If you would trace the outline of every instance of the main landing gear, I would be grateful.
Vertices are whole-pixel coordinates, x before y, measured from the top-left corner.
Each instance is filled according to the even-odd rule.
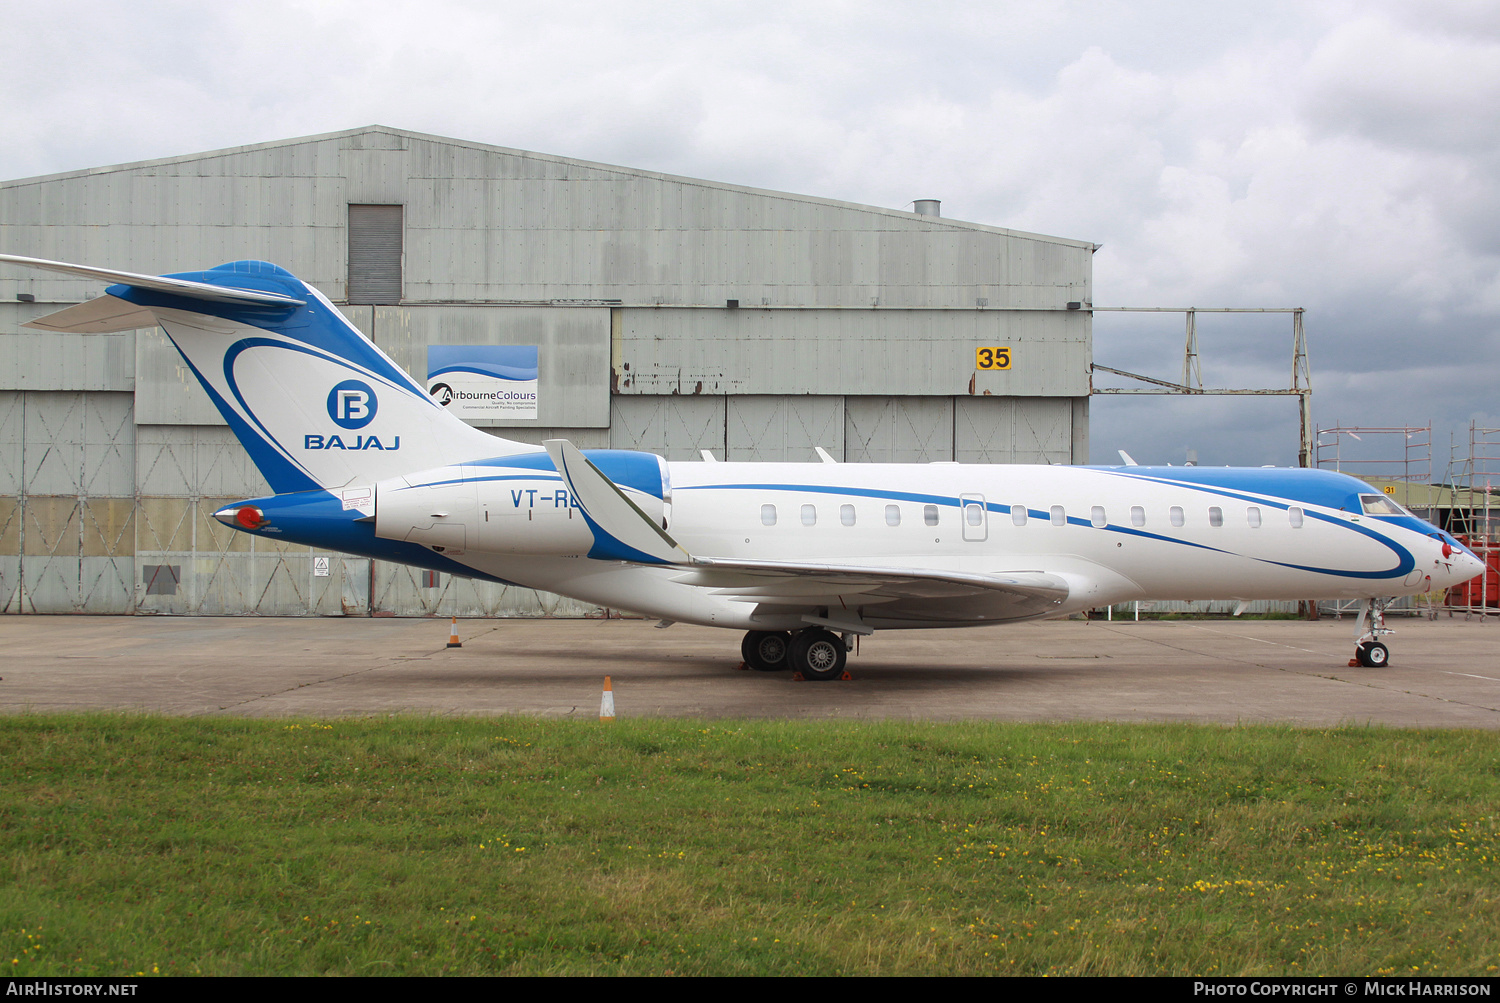
[[[759,671],[778,671],[790,668],[805,680],[824,681],[845,677],[848,643],[839,635],[823,628],[808,628],[794,632],[750,631],[742,641],[741,650],[746,666]]]
[[[1392,600],[1375,598],[1361,601],[1355,628],[1356,645],[1355,656],[1348,662],[1351,667],[1357,666],[1380,668],[1389,664],[1390,655],[1388,647],[1376,638],[1395,632],[1385,626],[1384,611]]]

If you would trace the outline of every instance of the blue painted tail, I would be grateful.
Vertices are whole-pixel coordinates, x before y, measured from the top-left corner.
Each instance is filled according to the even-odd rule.
[[[28,325],[46,330],[102,332],[160,324],[274,490],[281,493],[368,483],[414,470],[489,457],[539,451],[539,447],[494,437],[453,417],[359,331],[323,295],[277,265],[259,261],[237,261],[202,272],[149,276],[0,255],[0,260],[115,282],[104,297],[52,314]]]

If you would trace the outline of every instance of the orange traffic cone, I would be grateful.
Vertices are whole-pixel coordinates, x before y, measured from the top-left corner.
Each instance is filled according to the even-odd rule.
[[[610,676],[605,676],[604,687],[601,701],[600,716],[600,721],[613,721],[615,717],[614,700]]]
[[[446,646],[448,648],[461,648],[462,644],[457,634],[456,617],[451,618],[451,627],[450,638]]]

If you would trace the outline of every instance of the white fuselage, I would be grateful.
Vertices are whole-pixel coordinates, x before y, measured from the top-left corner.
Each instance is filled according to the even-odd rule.
[[[1178,468],[923,464],[851,464],[671,462],[665,499],[629,494],[691,553],[726,560],[791,562],[968,573],[1046,572],[1068,581],[1069,597],[1052,615],[1135,599],[1276,599],[1390,596],[1428,592],[1469,578],[1479,562],[1461,548],[1446,555],[1438,530],[1408,515],[1381,517],[1364,514],[1357,497],[1372,490],[1354,479],[1319,471]],[[424,542],[424,533],[445,532],[453,560],[507,581],[662,618],[746,629],[782,629],[800,621],[758,611],[755,603],[699,587],[682,569],[587,558],[592,536],[578,509],[559,493],[562,481],[551,469],[482,477],[466,466],[410,475],[443,511],[470,511],[469,524],[487,527],[454,550],[451,526],[382,529],[381,536]],[[989,622],[961,616],[917,622],[883,621],[878,604],[862,612],[872,627],[949,626]],[[381,487],[381,523],[395,494]]]

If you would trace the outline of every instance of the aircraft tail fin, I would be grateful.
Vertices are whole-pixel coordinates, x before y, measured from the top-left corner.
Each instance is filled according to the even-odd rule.
[[[282,268],[264,261],[238,261],[200,272],[153,276],[1,254],[0,262],[110,282],[105,295],[28,323],[29,328],[80,333],[104,333],[160,324],[276,493],[363,484],[415,469],[541,450],[537,446],[494,437],[455,418],[341,314],[323,295]]]

